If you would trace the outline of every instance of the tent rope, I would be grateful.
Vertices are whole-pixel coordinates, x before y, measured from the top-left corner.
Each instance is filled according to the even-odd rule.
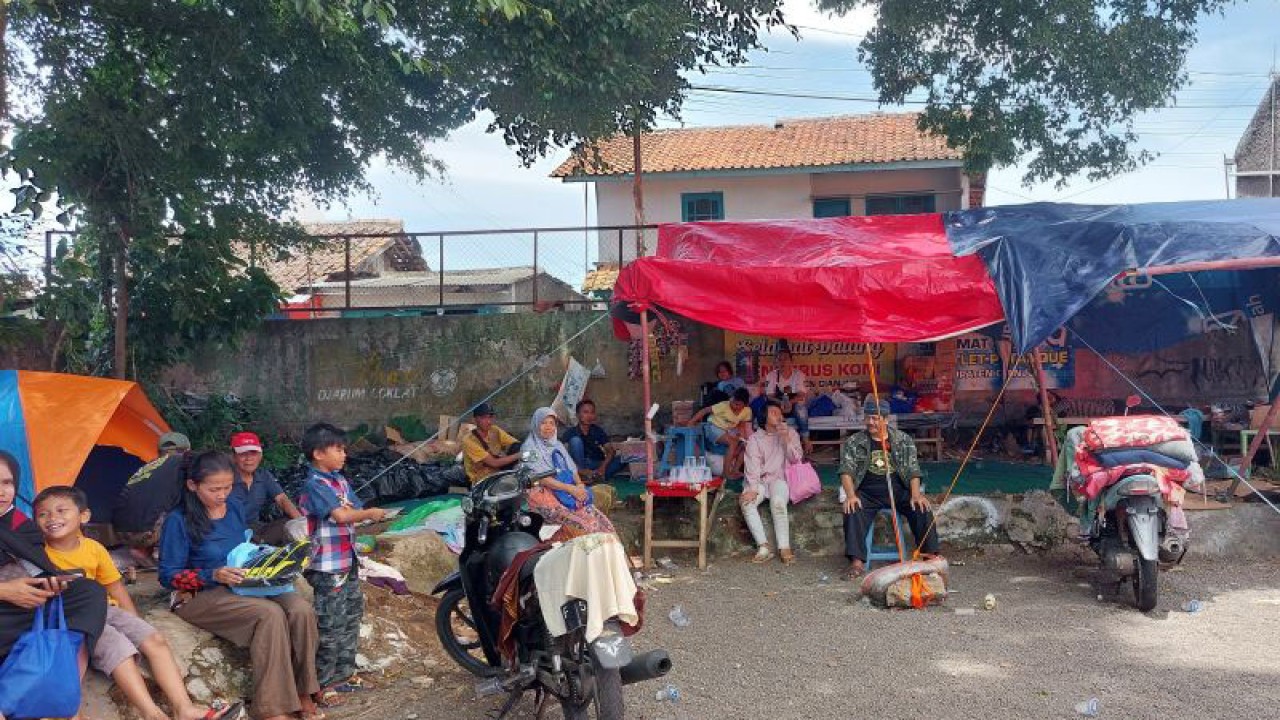
[[[1081,335],[1069,326],[1067,329],[1073,336],[1077,338],[1111,369],[1126,382],[1142,397],[1166,417],[1172,419],[1174,416],[1132,379],[1094,347]],[[1245,485],[1274,511],[1280,514],[1280,509],[1264,494],[1238,471],[1224,462],[1223,464],[1227,469],[1229,473]],[[1197,438],[1192,438],[1193,443],[1200,448],[1216,455],[1212,448]]]
[[[869,373],[875,410],[873,414],[881,419],[885,431],[880,440],[881,449],[885,464],[886,486],[888,490],[892,524],[895,544],[897,548],[900,562],[905,562],[906,556],[902,541],[902,534],[899,522],[896,501],[894,496],[893,467],[889,446],[888,419],[881,411],[879,389],[875,362],[871,352],[871,343],[866,343],[866,350]]]
[[[1019,354],[1016,358],[1013,365],[1007,373],[1004,381],[996,397],[992,402],[988,411],[954,475],[952,480],[938,505],[938,510],[947,502],[967,465],[975,452],[1001,401],[1025,355]],[[930,524],[921,537],[916,539],[916,546],[912,553],[912,559],[920,559],[924,540],[936,526],[939,512],[935,511],[932,515]]]
[[[543,363],[531,363],[531,365],[509,379],[493,391],[469,407],[457,417],[461,418],[471,413],[478,407],[494,398],[534,370],[542,368]],[[413,450],[388,465],[379,472],[355,488],[353,492],[357,492],[371,484],[424,447],[436,440],[440,433],[440,428],[429,437],[415,446]],[[570,345],[603,319],[610,315],[606,312],[601,314],[559,345],[541,356],[549,357]]]

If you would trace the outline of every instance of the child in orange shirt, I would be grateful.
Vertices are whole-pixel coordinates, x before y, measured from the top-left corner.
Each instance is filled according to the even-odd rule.
[[[124,586],[121,574],[103,545],[82,535],[80,527],[90,519],[87,498],[80,489],[68,486],[55,486],[43,490],[32,503],[35,521],[44,538],[46,553],[53,564],[61,569],[78,571],[105,587],[110,603],[103,632],[93,651],[91,661],[94,668],[111,677],[145,720],[171,720],[151,697],[134,656],[140,652],[147,660],[156,683],[164,693],[173,711],[172,720],[233,720],[240,715],[241,704],[237,703],[223,710],[196,707],[188,694],[180,671],[166,640],[155,628],[138,617],[136,608]]]

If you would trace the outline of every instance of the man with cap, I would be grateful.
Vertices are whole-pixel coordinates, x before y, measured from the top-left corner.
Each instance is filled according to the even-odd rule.
[[[141,467],[132,475],[116,500],[112,513],[112,525],[118,539],[131,548],[139,560],[149,559],[152,550],[158,542],[160,528],[165,515],[181,500],[184,484],[182,473],[183,458],[191,449],[191,443],[187,436],[177,432],[168,432],[160,436],[158,443],[159,458]]]
[[[894,507],[905,518],[912,537],[925,553],[936,554],[940,548],[929,500],[923,492],[917,449],[911,437],[888,425],[890,405],[882,399],[879,404],[871,402],[866,417],[866,430],[855,434],[846,441],[842,449],[839,470],[841,484],[840,499],[845,516],[844,527],[846,554],[850,562],[847,571],[848,579],[853,580],[864,572],[867,555],[866,535],[878,512]],[[904,548],[909,559],[913,545]]]
[[[519,461],[521,457],[518,447],[518,440],[495,424],[494,419],[496,412],[489,403],[482,403],[475,408],[473,415],[475,426],[462,440],[462,450],[464,458],[464,469],[469,481],[473,485],[494,472],[510,467]]]
[[[251,432],[240,432],[232,435],[230,441],[236,472],[230,497],[238,499],[243,504],[246,521],[253,530],[258,541],[270,545],[284,545],[288,540],[284,528],[287,520],[303,517],[301,513],[287,495],[273,474],[261,466],[264,454],[260,437]],[[269,499],[285,514],[287,518],[263,524],[261,520],[262,510]]]

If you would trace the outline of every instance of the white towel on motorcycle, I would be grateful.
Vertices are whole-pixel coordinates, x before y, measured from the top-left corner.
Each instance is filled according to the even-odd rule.
[[[574,538],[549,551],[540,558],[534,572],[534,580],[545,623],[552,637],[563,635],[567,632],[560,608],[572,598],[586,601],[588,610],[585,638],[589,643],[601,635],[606,620],[616,617],[623,623],[635,626],[640,620],[634,603],[637,590],[623,547],[616,534],[596,533]]]

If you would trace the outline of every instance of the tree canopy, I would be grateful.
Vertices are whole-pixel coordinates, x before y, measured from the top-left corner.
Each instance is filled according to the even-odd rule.
[[[424,148],[487,109],[493,113],[493,125],[527,162],[556,147],[650,123],[658,112],[676,107],[684,85],[681,72],[707,64],[741,61],[765,24],[779,22],[778,0],[552,0],[535,5],[518,0],[113,0],[19,0],[8,5],[6,46],[13,141],[6,160],[24,183],[15,190],[18,208],[39,215],[43,203],[56,196],[66,220],[92,230],[62,257],[81,266],[79,297],[115,298],[116,373],[123,372],[124,317],[135,327],[157,322],[194,328],[230,308],[180,301],[178,295],[236,290],[261,299],[233,243],[252,243],[261,252],[283,252],[300,241],[298,230],[278,221],[304,197],[324,203],[367,189],[366,170],[378,158],[425,178],[442,169]],[[188,243],[206,243],[209,269],[172,283],[168,295],[146,295],[157,279],[143,273],[190,271],[192,266],[142,264],[145,258],[186,258]],[[171,344],[200,333],[150,334]],[[130,310],[130,297],[148,306]]]
[[[1134,115],[1169,104],[1187,81],[1185,62],[1200,18],[1228,6],[1228,0],[851,0],[818,0],[819,6],[839,13],[867,5],[877,11],[876,25],[859,45],[859,55],[869,68],[882,102],[896,105],[919,91],[928,95],[921,126],[946,137],[953,147],[964,147],[971,169],[979,171],[1027,160],[1026,183],[1053,181],[1061,184],[1077,173],[1096,180],[1130,170],[1151,156],[1135,149]]]

